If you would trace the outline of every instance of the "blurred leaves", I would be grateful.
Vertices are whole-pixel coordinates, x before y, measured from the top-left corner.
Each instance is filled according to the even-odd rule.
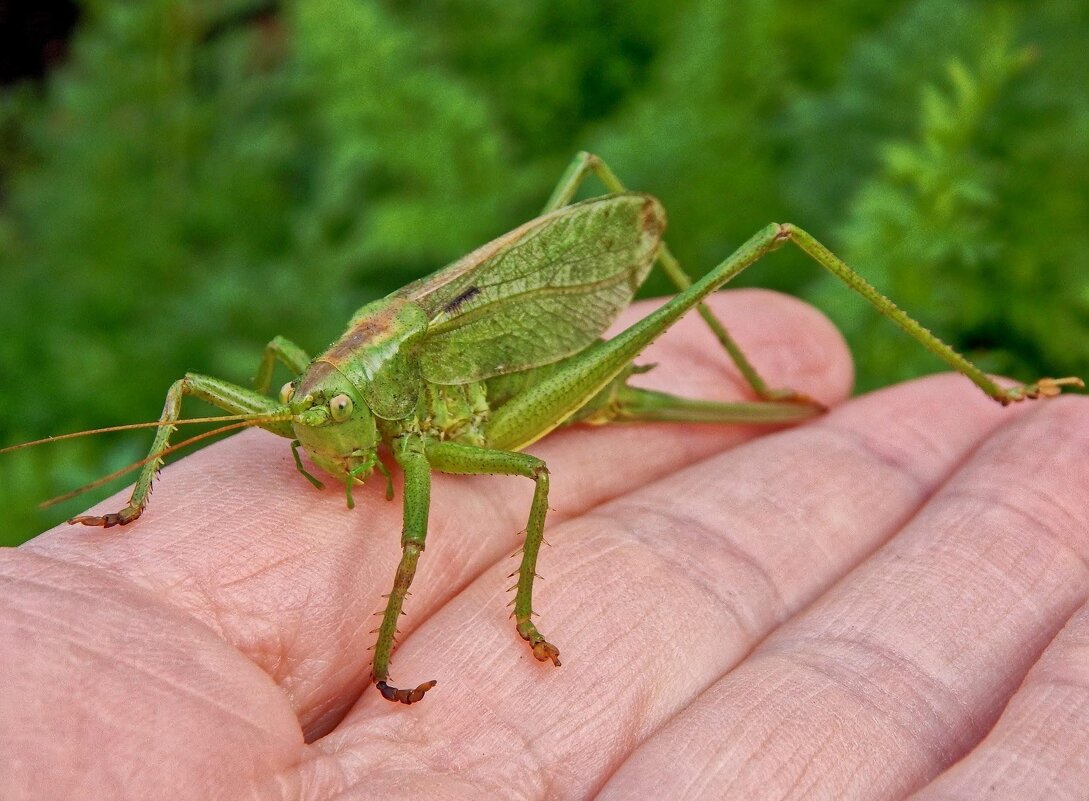
[[[1072,234],[1082,241],[1071,249],[1071,232],[1059,220],[1080,229],[1089,218],[1084,164],[1062,174],[1046,164],[1076,142],[1089,147],[1089,128],[1068,114],[1085,101],[1073,83],[1061,103],[1053,92],[1066,78],[1049,73],[1062,56],[1071,32],[1057,17],[1048,37],[1026,42],[1017,36],[1016,17],[1007,7],[968,19],[945,3],[923,3],[915,14],[937,16],[939,28],[972,32],[941,63],[939,73],[916,87],[914,123],[904,136],[875,137],[876,167],[852,194],[837,233],[841,254],[922,321],[992,371],[1027,377],[1040,372],[1081,374],[1089,362],[1089,341],[1075,332],[1085,332],[1089,281],[1083,233]],[[859,304],[835,301],[842,291],[825,278],[810,296],[832,314],[854,345],[861,389],[928,371],[934,362],[903,336],[887,337],[877,315]],[[906,70],[918,55],[906,48],[892,59]],[[907,26],[917,29],[921,24],[913,17]]]
[[[86,4],[68,61],[43,84],[10,86],[0,93],[0,381],[0,443],[75,429],[155,418],[168,384],[190,368],[246,383],[265,342],[279,332],[316,352],[337,335],[355,307],[435,268],[535,214],[570,157],[581,147],[600,152],[630,186],[657,194],[670,210],[670,243],[692,272],[702,272],[770,219],[796,222],[827,243],[922,321],[993,370],[1020,375],[1089,373],[1089,92],[1089,10],[1081,0],[1026,2],[802,0],[541,2],[340,0],[195,2],[94,0]],[[860,386],[870,387],[937,369],[940,365],[797,255],[782,253],[742,278],[813,297],[844,327],[858,356]],[[36,513],[34,503],[140,457],[149,437],[101,438],[0,457],[0,497],[17,541],[54,519]]]

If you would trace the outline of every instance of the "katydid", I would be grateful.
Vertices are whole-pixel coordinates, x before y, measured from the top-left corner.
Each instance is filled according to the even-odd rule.
[[[917,323],[806,232],[790,224],[768,224],[700,280],[692,283],[661,240],[666,214],[653,196],[628,191],[600,158],[580,152],[562,178],[541,215],[440,270],[358,310],[339,339],[315,358],[281,336],[268,343],[252,389],[192,372],[170,386],[152,447],[126,506],[113,514],[75,517],[70,523],[109,527],[138,519],[180,417],[182,398],[194,395],[228,412],[239,426],[255,425],[290,440],[297,469],[314,485],[323,486],[299,458],[303,448],[313,465],[344,485],[349,507],[353,488],[378,470],[385,474],[391,498],[392,484],[383,456],[403,469],[402,555],[377,633],[371,678],[384,698],[406,704],[420,701],[435,681],[402,690],[389,684],[389,666],[398,619],[426,542],[431,473],[520,475],[535,482],[514,598],[515,628],[538,660],[560,665],[559,649],[544,638],[533,621],[532,590],[548,505],[549,473],[544,461],[521,451],[560,425],[633,421],[784,423],[800,421],[823,411],[818,403],[788,389],[770,389],[702,300],[766,254],[791,241],[927,348],[1002,404],[1059,393],[1062,386],[1083,386],[1078,378],[1045,379],[1026,385],[1004,388]],[[745,404],[695,400],[630,386],[628,378],[643,369],[633,362],[652,341],[695,306],[759,398]],[[600,339],[657,262],[679,290],[668,302],[609,340]],[[571,204],[579,185],[594,174],[610,194]],[[273,399],[269,393],[277,360],[296,376]]]

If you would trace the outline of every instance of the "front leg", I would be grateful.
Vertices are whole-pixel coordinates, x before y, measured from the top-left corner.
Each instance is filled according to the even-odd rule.
[[[395,457],[404,469],[404,520],[402,540],[403,553],[383,617],[375,650],[373,674],[377,689],[388,700],[409,704],[419,701],[436,684],[434,680],[419,685],[414,689],[399,689],[388,684],[389,661],[405,596],[414,577],[418,559],[424,548],[430,498],[430,469],[453,474],[488,474],[519,475],[534,479],[536,484],[519,571],[514,615],[518,633],[529,643],[536,658],[560,666],[559,651],[542,636],[532,621],[532,592],[537,557],[543,538],[544,521],[547,512],[548,472],[543,461],[527,454],[495,450],[411,436],[400,441],[395,449]]]
[[[68,523],[105,527],[127,524],[138,518],[147,504],[152,482],[163,462],[161,454],[168,449],[170,436],[177,429],[173,423],[179,419],[183,396],[194,396],[232,414],[270,414],[282,408],[278,403],[247,388],[213,377],[190,373],[173,384],[168,391],[158,429],[150,451],[151,458],[146,462],[137,479],[128,505],[118,512],[99,516],[84,515],[71,519]],[[260,426],[281,436],[289,437],[293,435],[289,424],[279,419]]]
[[[395,575],[394,586],[389,594],[385,611],[379,628],[373,663],[373,676],[377,689],[387,700],[410,704],[419,701],[436,682],[431,680],[409,690],[396,688],[388,684],[390,658],[395,642],[398,622],[408,590],[414,577],[418,560],[425,547],[430,501],[430,469],[421,436],[409,435],[395,444],[394,455],[404,471],[404,502],[402,544],[403,553]]]

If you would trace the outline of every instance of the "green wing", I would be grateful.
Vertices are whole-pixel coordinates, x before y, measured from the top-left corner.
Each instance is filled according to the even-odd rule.
[[[593,343],[628,304],[654,262],[665,221],[663,208],[653,197],[640,194],[623,194],[594,199],[560,209],[523,225],[430,276],[395,293],[423,307],[431,322],[416,351],[424,378],[438,384],[461,384],[548,364],[575,353]]]

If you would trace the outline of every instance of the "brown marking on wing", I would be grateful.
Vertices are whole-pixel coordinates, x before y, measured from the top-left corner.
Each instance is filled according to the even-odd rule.
[[[660,202],[652,196],[646,196],[642,211],[641,219],[643,230],[655,238],[660,238],[666,227],[666,217],[664,209]]]
[[[446,286],[457,281],[507,248],[521,240],[532,231],[549,224],[553,219],[572,213],[572,206],[565,206],[529,221],[474,250],[457,261],[430,275],[409,284],[397,291],[396,296],[418,303],[431,317],[442,310],[445,304],[452,301],[433,296]],[[650,235],[658,237],[665,228],[665,213],[660,203],[652,196],[644,195],[645,203],[643,207],[641,225]],[[615,196],[604,196],[593,200],[607,200]],[[621,193],[633,196],[640,193]]]
[[[445,305],[442,310],[445,314],[454,314],[466,303],[480,294],[481,290],[475,286],[471,286]]]
[[[400,297],[419,303],[432,317],[442,306],[435,303],[431,296],[439,290],[462,277],[524,237],[530,231],[545,225],[554,217],[565,213],[569,210],[565,207],[529,221],[499,237],[481,246],[460,259],[437,272],[409,284],[397,292]]]

